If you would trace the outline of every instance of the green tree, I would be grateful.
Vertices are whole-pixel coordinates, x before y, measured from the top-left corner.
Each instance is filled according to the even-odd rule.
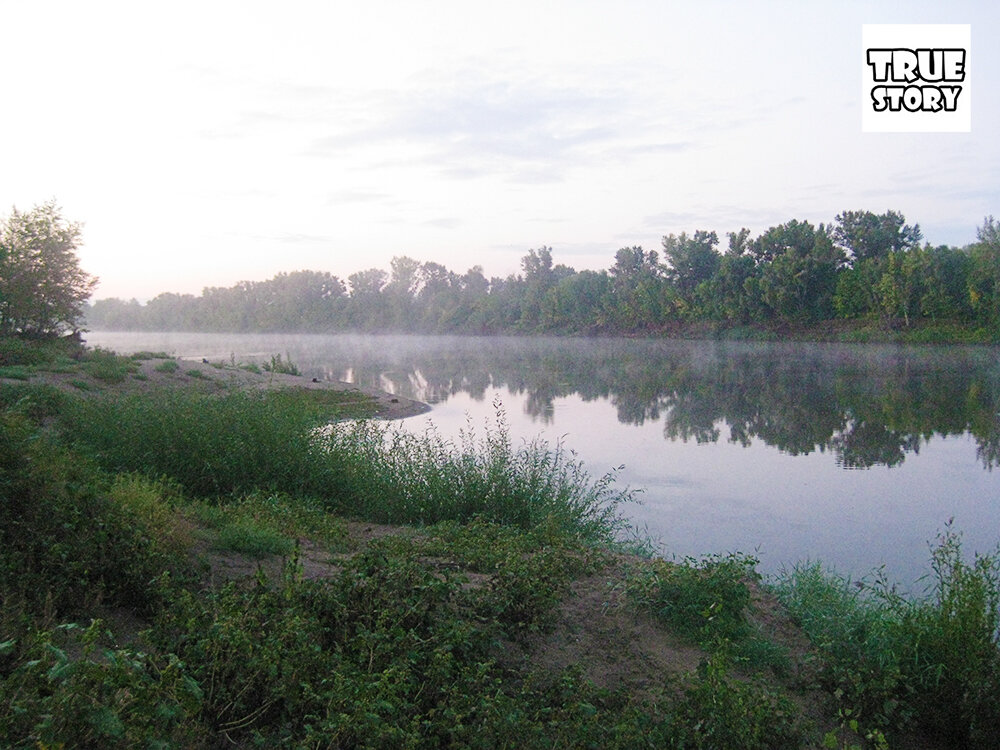
[[[1000,325],[1000,223],[995,220],[993,216],[987,216],[981,228],[977,228],[978,242],[971,247],[971,266],[969,271],[968,290],[970,304],[979,320],[986,324]]]
[[[718,235],[714,232],[699,230],[689,237],[684,231],[679,236],[671,234],[662,238],[665,259],[670,266],[666,277],[673,283],[684,298],[689,300],[698,284],[711,278],[718,268],[721,256],[717,251]]]
[[[792,321],[816,321],[830,318],[833,314],[837,269],[843,264],[844,253],[832,243],[829,230],[821,223],[817,229],[808,222],[793,221],[771,228],[754,242],[751,252],[757,257],[761,272],[757,285],[762,299],[777,317]]]
[[[615,258],[615,263],[610,270],[611,288],[601,322],[623,332],[634,332],[654,327],[663,320],[665,278],[656,251],[644,251],[640,245],[618,249]]]
[[[599,313],[610,291],[610,278],[605,271],[584,270],[561,279],[550,290],[543,301],[543,324],[546,329],[556,329],[577,332],[586,332],[594,330],[598,325]]]
[[[386,272],[376,268],[371,268],[351,274],[348,278],[350,289],[349,321],[354,327],[364,330],[380,330],[385,324],[386,314],[383,291],[388,279]]]
[[[919,303],[923,290],[923,281],[920,271],[920,260],[918,252],[910,252],[896,251],[887,256],[882,275],[876,286],[876,293],[883,311],[890,318],[902,318],[907,329],[911,324],[911,318],[919,314]]]
[[[13,208],[10,216],[0,222],[0,335],[51,336],[76,328],[83,312],[83,307],[97,283],[97,279],[81,270],[76,252],[81,240],[80,224],[65,221],[53,200],[24,213]]]
[[[869,259],[882,260],[892,252],[898,252],[918,247],[923,235],[918,225],[905,225],[905,218],[900,212],[891,211],[878,215],[868,211],[845,211],[837,216],[833,236],[837,245],[850,254],[853,263]]]

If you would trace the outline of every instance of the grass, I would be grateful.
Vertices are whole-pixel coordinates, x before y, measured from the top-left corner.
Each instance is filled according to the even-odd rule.
[[[501,411],[495,427],[486,429],[481,436],[469,429],[457,446],[431,432],[418,436],[375,422],[337,423],[318,433],[314,428],[335,415],[336,401],[349,396],[303,389],[258,393],[233,392],[214,397],[184,392],[138,394],[75,402],[63,415],[67,436],[89,452],[109,471],[138,471],[175,478],[192,496],[214,497],[262,491],[319,499],[331,510],[379,522],[429,524],[445,520],[468,521],[476,517],[525,529],[552,523],[585,539],[610,541],[619,525],[617,506],[631,498],[629,492],[614,488],[612,473],[593,482],[575,457],[559,445],[552,448],[540,441],[514,449]]]
[[[342,521],[328,513],[318,502],[302,499],[294,499],[286,495],[254,493],[239,499],[212,503],[202,502],[189,505],[189,512],[199,525],[215,532],[214,546],[218,549],[249,554],[255,557],[291,554],[296,539],[307,538],[333,551],[345,550],[346,528]]]
[[[496,422],[479,433],[471,427],[464,430],[457,444],[440,437],[432,428],[420,436],[385,424],[362,422],[340,425],[328,432],[319,447],[342,482],[345,496],[352,498],[348,511],[384,523],[431,524],[446,520],[465,522],[478,518],[523,529],[536,528],[551,524],[590,542],[611,541],[622,524],[618,506],[633,499],[630,492],[614,486],[614,471],[593,481],[573,453],[559,443],[554,446],[539,440],[516,447],[511,442],[503,409],[497,404]]]
[[[0,378],[19,380],[26,381],[30,378],[31,371],[27,366],[21,365],[11,365],[9,366],[0,366]]]
[[[976,554],[970,564],[963,555],[960,536],[948,527],[940,536],[932,553],[932,574],[924,597],[903,597],[877,576],[874,583],[852,584],[815,564],[799,566],[788,572],[778,584],[779,596],[822,655],[824,684],[841,702],[841,710],[863,726],[884,733],[889,739],[914,726],[932,735],[945,747],[985,747],[994,742],[1000,721],[1000,708],[994,699],[1000,689],[1000,550],[988,555]]]
[[[268,372],[293,375],[294,376],[300,376],[301,372],[288,356],[283,360],[281,354],[272,355],[269,363],[263,364],[263,369]]]
[[[122,356],[111,351],[99,348],[88,350],[83,359],[83,369],[94,378],[112,384],[120,383],[137,370],[136,361],[130,357]]]
[[[176,360],[168,359],[162,362],[161,362],[154,366],[155,371],[168,374],[176,373],[180,368],[179,364]]]

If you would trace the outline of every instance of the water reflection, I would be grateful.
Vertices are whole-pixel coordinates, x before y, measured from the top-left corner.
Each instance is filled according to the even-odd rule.
[[[760,344],[607,339],[434,337],[341,335],[335,336],[239,336],[241,352],[260,351],[264,361],[279,349],[287,352],[306,375],[369,385],[437,405],[461,394],[480,402],[503,388],[520,397],[525,413],[544,426],[555,423],[555,401],[576,395],[585,402],[604,401],[612,404],[619,422],[629,425],[661,424],[665,440],[704,443],[729,443],[746,447],[756,440],[792,456],[829,452],[841,468],[854,469],[900,465],[933,437],[972,436],[980,465],[989,470],[1000,464],[1000,367],[997,349],[982,347],[913,347],[862,345]],[[165,349],[184,352],[225,338],[163,333]],[[146,347],[158,334],[104,334],[99,334],[100,342],[127,352],[129,336],[140,336]],[[199,351],[197,355],[228,360],[228,351]]]
[[[1000,464],[1000,374],[996,350],[983,348],[753,344],[689,342],[609,341],[379,337],[376,342],[342,337],[351,371],[325,363],[324,376],[386,387],[400,394],[437,404],[461,393],[482,401],[491,389],[505,388],[524,397],[524,409],[533,419],[548,425],[554,420],[554,400],[577,394],[585,401],[604,399],[614,405],[620,423],[635,425],[662,421],[665,439],[713,443],[723,440],[748,447],[755,439],[790,455],[831,452],[839,466],[851,469],[900,465],[932,437],[972,435],[981,465],[988,470]]]

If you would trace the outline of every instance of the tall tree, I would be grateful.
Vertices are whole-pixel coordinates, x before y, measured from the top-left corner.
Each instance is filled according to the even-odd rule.
[[[31,336],[55,335],[77,326],[83,312],[83,307],[97,283],[97,279],[81,269],[76,252],[81,240],[80,224],[65,221],[53,200],[24,213],[13,208],[10,216],[0,222],[0,335],[17,334]]]
[[[919,246],[922,235],[919,225],[906,225],[903,214],[890,210],[883,214],[875,214],[869,211],[845,211],[836,216],[836,225],[833,233],[833,237],[838,246],[850,254],[852,263],[857,263],[867,259],[883,260],[892,252],[905,251]]]
[[[689,298],[698,284],[711,278],[719,266],[720,256],[716,249],[718,238],[716,232],[697,230],[692,237],[683,232],[678,236],[672,234],[663,237],[662,242],[665,259],[670,267],[667,275],[684,297]]]

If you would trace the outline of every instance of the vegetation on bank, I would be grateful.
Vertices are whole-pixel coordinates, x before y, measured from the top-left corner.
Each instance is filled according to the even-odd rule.
[[[119,375],[136,360],[102,352],[93,371],[107,389],[58,389],[16,379],[0,384],[0,733],[14,747],[74,745],[113,747],[313,746],[326,747],[572,747],[765,748],[890,746],[918,730],[944,747],[975,747],[995,735],[999,674],[1000,554],[964,559],[957,535],[947,530],[934,552],[934,578],[927,598],[904,599],[879,582],[858,589],[812,566],[796,569],[776,585],[785,608],[814,643],[804,652],[789,641],[751,558],[730,556],[672,562],[621,553],[617,504],[631,499],[607,477],[593,481],[560,446],[512,445],[502,421],[453,445],[432,433],[416,437],[360,420],[323,427],[336,404],[301,391],[256,394],[191,388],[120,395]],[[638,682],[604,684],[585,659],[568,667],[546,658],[546,641],[567,627],[581,628],[620,609],[631,620],[646,617],[698,654],[699,666],[657,672]],[[4,342],[5,366],[57,370],[69,378],[93,361],[94,353]],[[202,568],[213,553],[251,560],[285,556],[283,569],[224,582]],[[598,596],[601,609],[567,622],[565,608],[594,580],[617,583]],[[349,519],[410,525],[361,542],[348,533]],[[604,632],[601,644],[626,650]]]
[[[793,220],[770,228],[754,239],[746,228],[728,234],[728,248],[720,253],[717,233],[700,231],[663,236],[661,251],[621,247],[607,271],[577,270],[554,262],[552,248],[531,249],[521,260],[522,273],[488,279],[477,265],[461,275],[440,265],[403,256],[392,259],[390,271],[374,268],[351,274],[345,282],[328,272],[296,271],[258,282],[245,281],[228,288],[207,288],[199,295],[164,293],[144,304],[118,299],[99,300],[85,311],[90,328],[111,330],[260,331],[359,331],[483,334],[516,333],[561,333],[583,335],[649,335],[700,338],[863,341],[897,341],[905,343],[996,343],[1000,338],[1000,224],[988,216],[978,229],[977,242],[962,248],[921,244],[922,232],[897,212],[843,211],[828,225]]]

